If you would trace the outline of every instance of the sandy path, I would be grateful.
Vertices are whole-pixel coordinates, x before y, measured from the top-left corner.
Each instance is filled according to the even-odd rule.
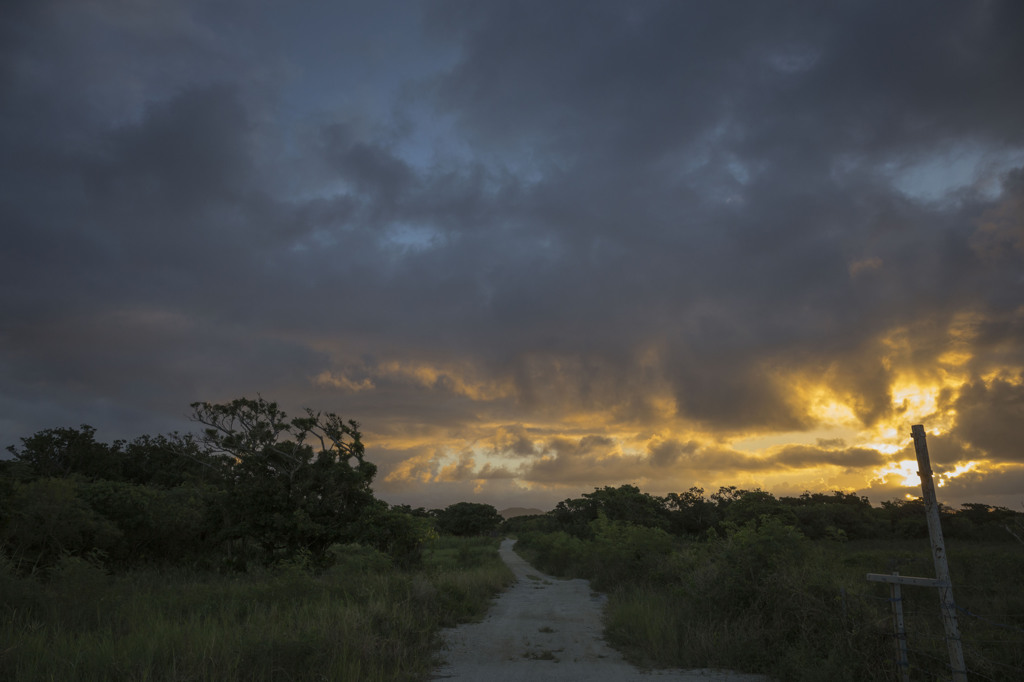
[[[517,581],[500,596],[482,622],[462,625],[446,631],[445,665],[437,669],[432,680],[469,680],[485,682],[506,682],[556,680],[563,682],[583,681],[590,682],[632,681],[649,682],[654,678],[665,681],[734,682],[765,682],[766,677],[708,670],[664,670],[643,672],[627,662],[603,641],[601,615],[604,598],[591,592],[588,581],[559,579],[541,573],[512,551],[514,540],[506,539],[500,547],[501,557],[515,573]]]

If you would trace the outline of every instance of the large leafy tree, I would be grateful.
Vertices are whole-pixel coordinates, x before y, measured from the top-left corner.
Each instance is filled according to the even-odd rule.
[[[240,398],[224,404],[193,402],[193,419],[206,427],[197,440],[208,454],[222,462],[230,498],[228,528],[235,539],[255,541],[268,558],[290,555],[299,549],[306,549],[321,556],[332,543],[347,540],[354,536],[360,515],[375,503],[370,485],[377,467],[364,459],[364,448],[356,421],[345,421],[333,413],[322,413],[307,409],[302,417],[290,418],[273,403],[260,398],[254,399]]]

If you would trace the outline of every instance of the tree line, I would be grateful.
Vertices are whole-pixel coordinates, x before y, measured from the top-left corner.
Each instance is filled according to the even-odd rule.
[[[117,571],[145,564],[182,564],[219,571],[243,571],[252,565],[269,565],[304,555],[313,566],[329,563],[333,544],[359,543],[386,553],[399,565],[416,565],[424,542],[440,532],[456,535],[484,534],[497,527],[502,519],[492,506],[463,502],[436,511],[391,505],[375,497],[371,485],[378,468],[366,458],[358,422],[307,409],[300,417],[289,417],[276,404],[260,397],[223,403],[193,402],[192,419],[203,427],[198,434],[143,435],[130,441],[99,442],[91,425],[45,429],[7,448],[13,458],[0,462],[0,547],[21,571],[29,572],[54,565],[64,556],[79,556]]]
[[[751,525],[757,527],[769,521],[795,529],[810,540],[912,539],[929,537],[923,499],[919,498],[885,501],[876,507],[864,496],[838,491],[778,497],[761,489],[747,490],[728,485],[706,496],[703,488],[692,487],[685,492],[656,496],[643,492],[633,484],[616,487],[607,486],[560,502],[548,514],[518,517],[505,521],[504,530],[513,533],[532,531],[550,532],[561,531],[584,540],[593,539],[597,519],[662,530],[673,536],[695,538],[724,535],[731,530]],[[944,535],[961,539],[1013,541],[1022,537],[1022,514],[1008,508],[968,502],[955,509],[940,504]]]
[[[656,529],[678,537],[700,538],[771,519],[796,528],[809,539],[926,538],[927,526],[921,499],[893,500],[874,508],[867,498],[839,491],[778,498],[765,491],[723,487],[707,496],[701,487],[657,497],[632,486],[606,487],[561,502],[548,514],[504,521],[492,505],[464,502],[433,510],[390,505],[375,497],[371,485],[378,468],[366,458],[358,422],[307,409],[300,417],[289,417],[274,403],[259,397],[221,403],[193,402],[191,418],[203,428],[197,433],[140,436],[130,441],[99,442],[92,426],[45,429],[7,448],[13,458],[0,462],[0,549],[22,572],[52,566],[64,555],[83,557],[117,571],[144,564],[184,564],[221,571],[244,570],[251,565],[269,565],[303,555],[315,566],[330,563],[332,545],[358,543],[386,553],[400,566],[418,563],[424,542],[440,533],[464,536],[502,531],[562,531],[582,539],[591,539],[597,519]],[[958,509],[942,508],[943,527],[951,538],[1010,539],[1021,534],[1021,515],[1007,508],[967,503]]]

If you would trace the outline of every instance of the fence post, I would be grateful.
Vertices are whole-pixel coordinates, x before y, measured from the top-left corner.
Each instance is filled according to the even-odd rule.
[[[901,583],[894,581],[889,584],[897,652],[897,664],[901,682],[910,682],[908,650],[902,603]],[[899,577],[898,571],[893,571],[893,576]]]
[[[913,425],[912,430],[926,512],[936,574],[936,586],[939,591],[940,601],[953,682],[967,682],[967,678],[950,577],[941,525],[940,513],[937,502],[924,429],[923,425]]]

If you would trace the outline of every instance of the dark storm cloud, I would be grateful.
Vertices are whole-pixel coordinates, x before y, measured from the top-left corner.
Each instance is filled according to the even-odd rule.
[[[91,421],[114,429],[113,436],[134,436],[148,428],[181,428],[191,400],[215,396],[220,399],[278,382],[301,380],[323,362],[313,350],[248,325],[245,319],[273,317],[251,309],[267,305],[265,255],[267,245],[264,194],[254,182],[252,125],[237,87],[227,82],[209,83],[210,74],[225,73],[213,47],[191,39],[204,32],[178,16],[147,16],[145,7],[39,3],[21,30],[33,36],[5,58],[4,125],[0,143],[6,161],[0,168],[4,188],[0,208],[4,321],[0,341],[4,357],[2,372],[12,423],[3,426],[7,441],[35,428]],[[264,381],[250,381],[255,369]],[[36,399],[52,405],[40,409]]]
[[[609,481],[643,481],[663,489],[667,486],[681,487],[684,482],[709,473],[726,471],[735,476],[764,471],[777,466],[798,467],[804,462],[795,465],[769,458],[762,458],[724,447],[700,447],[695,442],[680,443],[674,440],[651,442],[645,455],[623,453],[613,439],[599,436],[586,436],[577,439],[553,438],[544,447],[542,456],[533,460],[518,473],[521,480],[555,486],[594,485]]]
[[[980,449],[990,459],[1002,462],[1024,462],[1024,448],[1021,437],[1021,426],[1024,422],[1024,382],[1020,381],[1023,377],[1017,377],[1017,384],[998,378],[987,384],[978,381],[964,387],[955,403],[959,419],[956,435],[971,445]]]
[[[982,494],[988,499],[992,499],[994,504],[1005,507],[1019,512],[1021,504],[1021,490],[1024,490],[1024,471],[1018,470],[1013,470],[986,475],[975,472],[968,472],[947,481],[939,492],[940,496],[964,500],[978,499]]]
[[[804,468],[822,465],[832,465],[842,467],[848,470],[854,470],[869,467],[875,467],[885,464],[889,459],[875,450],[865,448],[825,449],[821,447],[801,446],[789,446],[772,456],[771,461],[775,464],[789,468]]]
[[[455,22],[465,30],[464,58],[439,87],[441,97],[484,149],[497,149],[543,179],[528,202],[579,258],[548,284],[548,296],[563,310],[588,310],[575,320],[583,338],[603,319],[574,296],[584,289],[613,317],[633,323],[599,333],[606,352],[658,333],[672,338],[666,362],[683,413],[714,424],[798,429],[807,419],[791,410],[760,365],[793,354],[843,359],[844,387],[857,399],[857,415],[870,424],[887,411],[890,374],[875,358],[873,339],[913,307],[920,316],[944,315],[951,301],[997,303],[998,287],[987,281],[968,244],[978,198],[951,208],[922,205],[894,190],[877,166],[912,164],[950,136],[989,145],[1021,144],[1021,129],[1001,112],[1021,109],[1018,92],[1004,99],[1022,52],[1010,26],[1021,24],[1012,5],[998,4],[990,14],[970,7],[909,5],[890,12],[868,5],[850,6],[835,14],[787,12],[761,5],[707,7],[670,3],[633,7],[507,4],[481,9],[458,4],[436,21],[448,31]],[[850,277],[851,264],[868,259],[876,265],[858,281]]]
[[[174,421],[192,400],[225,399],[259,390],[294,411],[317,400],[392,439],[430,427],[473,441],[477,421],[506,425],[486,447],[523,460],[525,480],[604,482],[642,465],[713,470],[877,465],[875,451],[831,445],[761,458],[669,438],[643,455],[624,453],[597,426],[656,429],[673,417],[719,433],[810,429],[818,419],[796,397],[795,377],[824,380],[865,425],[898,416],[890,391],[899,372],[934,365],[949,350],[950,326],[970,311],[969,391],[942,404],[964,401],[963,437],[1004,457],[1019,384],[986,384],[995,369],[1021,365],[1024,252],[1020,247],[1024,153],[1023,10],[1019,3],[856,3],[800,9],[763,3],[455,2],[309,7],[239,3],[53,2],[17,3],[0,22],[0,279],[0,404],[10,407],[1,433],[8,441],[76,413],[136,433]],[[605,424],[579,426],[562,441],[524,425],[598,414]],[[892,364],[890,336],[909,329],[908,368]],[[465,456],[449,475],[462,481],[490,465]],[[439,474],[420,452],[408,472]],[[1003,426],[987,428],[985,405]],[[115,407],[143,404],[149,416]]]
[[[697,449],[698,445],[695,441],[688,441],[684,443],[676,439],[669,439],[661,441],[653,442],[648,447],[650,464],[656,467],[664,467],[671,466],[678,463],[680,459],[693,453]]]

